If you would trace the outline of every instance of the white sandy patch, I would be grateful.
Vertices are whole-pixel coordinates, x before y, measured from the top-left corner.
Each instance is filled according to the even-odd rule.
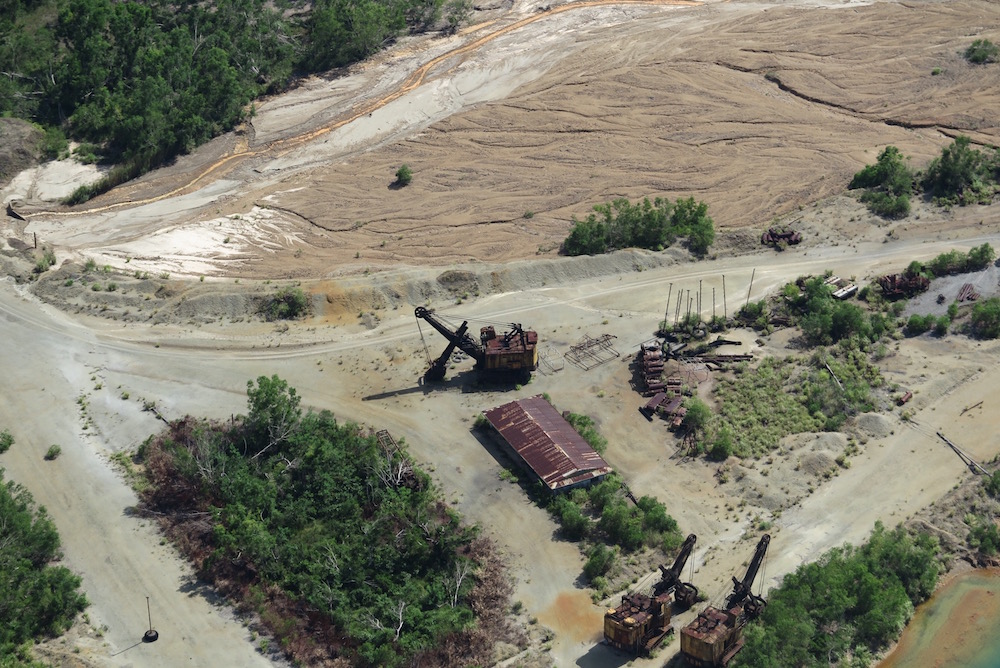
[[[0,197],[5,205],[9,201],[29,202],[34,201],[52,202],[61,200],[72,194],[78,187],[95,182],[101,178],[107,169],[92,165],[85,165],[71,159],[48,162],[22,171],[4,188],[0,192]]]
[[[184,275],[215,275],[262,252],[273,252],[300,242],[300,238],[292,229],[292,224],[275,211],[255,206],[247,213],[182,224],[163,228],[146,237],[107,248],[97,249],[89,254],[103,264],[131,271],[143,271],[158,275],[163,272]]]

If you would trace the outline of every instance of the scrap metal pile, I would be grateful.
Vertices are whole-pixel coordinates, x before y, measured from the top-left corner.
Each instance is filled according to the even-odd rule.
[[[802,240],[801,234],[794,230],[786,228],[776,228],[772,227],[761,236],[761,243],[764,245],[777,245],[781,244],[794,245],[799,244]]]
[[[927,290],[930,284],[930,280],[918,274],[890,274],[878,278],[877,282],[882,289],[883,295],[890,299],[909,298],[919,293]]]

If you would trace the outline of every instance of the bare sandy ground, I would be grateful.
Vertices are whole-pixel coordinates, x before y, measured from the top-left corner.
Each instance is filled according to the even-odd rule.
[[[157,303],[164,317],[124,317],[111,301],[103,319],[73,312],[99,298],[79,286],[54,309],[7,280],[0,287],[4,337],[0,352],[9,385],[0,416],[18,442],[0,463],[48,508],[64,538],[67,565],[83,574],[95,627],[108,630],[83,652],[99,665],[253,665],[270,661],[254,650],[248,632],[215,603],[146,523],[128,512],[136,500],[105,458],[137,444],[160,426],[141,405],[153,400],[170,419],[189,413],[223,418],[243,410],[246,380],[274,372],[287,379],[313,407],[402,436],[456,508],[498,540],[507,553],[525,609],[556,632],[551,655],[556,665],[619,666],[626,660],[598,644],[602,613],[578,582],[582,561],[576,546],[557,540],[551,519],[499,476],[501,463],[470,431],[476,413],[519,396],[548,392],[558,407],[593,415],[611,443],[608,458],[638,493],[661,498],[684,529],[699,534],[695,582],[714,597],[754,548],[745,534],[756,518],[775,521],[765,585],[831,546],[862,539],[877,518],[894,525],[939,498],[967,472],[933,434],[939,428],[981,460],[998,454],[988,399],[997,389],[998,349],[956,337],[903,341],[887,363],[892,380],[916,392],[911,423],[890,411],[887,434],[867,437],[851,468],[830,479],[792,469],[796,458],[840,443],[800,437],[764,479],[749,463],[721,485],[712,466],[677,459],[665,427],[642,420],[625,360],[663,318],[667,290],[691,290],[718,291],[717,309],[732,312],[749,296],[756,299],[799,275],[827,270],[862,280],[955,247],[1000,242],[1000,213],[989,207],[940,212],[919,204],[913,218],[890,225],[871,217],[850,198],[829,197],[885,144],[897,144],[920,165],[959,131],[996,144],[1000,69],[970,67],[959,55],[970,40],[1000,31],[1000,12],[992,2],[786,4],[738,2],[697,6],[603,6],[546,15],[523,3],[489,25],[448,40],[412,42],[342,79],[322,80],[263,104],[252,125],[94,202],[90,212],[44,211],[48,180],[25,176],[1,193],[24,201],[27,223],[4,219],[3,239],[54,244],[59,260],[93,258],[123,284],[135,272],[148,272],[173,295]],[[722,232],[714,260],[691,264],[683,253],[623,253],[597,260],[553,258],[571,218],[614,196],[693,196],[708,201]],[[546,356],[562,370],[545,369],[520,390],[465,392],[472,376],[461,366],[441,389],[417,386],[426,358],[411,309],[425,303],[459,315],[522,323],[540,332]],[[318,310],[313,318],[284,328],[235,320],[210,294],[265,289],[264,279],[303,278]],[[614,334],[622,358],[586,372],[561,360],[582,335]],[[807,233],[804,245],[780,255],[756,249],[760,226],[781,213]],[[161,641],[139,646],[148,594]],[[415,169],[412,186],[392,190],[392,174],[403,161]],[[746,334],[748,350],[785,354],[778,334],[759,343]],[[456,292],[443,286],[444,270],[466,271]],[[41,460],[50,443],[63,445],[59,460]],[[795,500],[776,517],[770,497]],[[536,12],[539,20],[486,39]],[[426,344],[435,355],[444,343],[431,332]],[[984,410],[960,414],[963,408],[985,398]],[[429,64],[419,82],[407,77]],[[723,308],[721,276],[730,290]]]

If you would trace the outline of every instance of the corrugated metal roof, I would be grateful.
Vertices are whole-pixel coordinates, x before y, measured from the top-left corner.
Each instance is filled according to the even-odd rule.
[[[553,491],[563,487],[608,474],[613,470],[556,410],[550,403],[540,396],[510,402],[485,412],[485,417],[538,476]]]

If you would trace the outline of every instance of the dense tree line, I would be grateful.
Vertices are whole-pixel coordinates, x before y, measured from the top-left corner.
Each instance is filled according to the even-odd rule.
[[[890,531],[878,522],[867,543],[858,548],[848,545],[833,549],[814,563],[806,564],[784,578],[779,586],[768,594],[768,604],[760,621],[745,630],[746,645],[736,659],[736,668],[793,668],[839,666],[870,666],[875,654],[897,638],[912,615],[914,606],[927,599],[935,587],[939,572],[937,541],[926,534],[910,534],[900,526]]]
[[[475,621],[469,597],[481,565],[473,558],[476,529],[465,526],[441,501],[428,476],[414,467],[404,450],[385,448],[355,425],[338,423],[330,413],[302,413],[296,391],[274,375],[248,384],[248,415],[228,425],[218,425],[191,418],[172,424],[169,433],[145,445],[140,454],[152,484],[144,499],[151,508],[173,517],[202,517],[201,523],[187,524],[183,540],[195,545],[187,551],[198,558],[205,576],[219,582],[242,582],[245,605],[261,605],[264,593],[279,590],[293,603],[285,606],[288,618],[272,610],[263,614],[286,647],[308,644],[313,631],[321,637],[312,651],[331,651],[359,665],[384,666],[409,665],[419,653],[433,651]],[[309,618],[312,631],[297,627],[292,613]]]
[[[445,0],[321,0],[312,6],[260,0],[215,0],[210,3],[124,0],[4,0],[0,14],[0,113],[34,120],[50,128],[61,128],[77,140],[93,143],[108,158],[124,166],[101,187],[115,184],[231,129],[246,116],[251,99],[286,88],[292,76],[342,66],[367,57],[407,30],[425,30],[439,23]],[[458,21],[468,9],[468,0],[451,0],[446,8],[450,22]],[[99,188],[78,192],[76,200],[84,200]]]
[[[619,249],[634,247],[658,250],[668,247],[682,237],[686,238],[689,249],[697,255],[704,255],[714,241],[715,233],[712,219],[707,215],[707,204],[688,198],[671,202],[668,198],[645,199],[640,203],[632,204],[627,198],[619,198],[607,203],[594,206],[594,211],[583,221],[573,218],[573,226],[563,245],[564,252],[571,256],[600,254]]]
[[[949,145],[943,148],[940,155],[932,160],[923,172],[915,172],[908,166],[908,159],[895,146],[887,146],[879,155],[875,164],[867,166],[855,174],[849,185],[851,189],[866,189],[860,198],[873,213],[890,219],[907,217],[910,210],[909,196],[920,193],[941,205],[988,203],[993,198],[1000,180],[1000,149],[994,148],[990,151],[982,151],[972,147],[970,138],[961,134]]]
[[[29,492],[12,481],[3,482],[3,472],[0,468],[0,664],[5,658],[27,660],[28,654],[21,646],[49,636],[58,636],[71,626],[78,613],[84,610],[88,602],[79,589],[81,578],[62,566],[55,566],[51,563],[58,559],[60,542],[55,526],[43,508],[36,507]],[[0,440],[9,446],[12,441],[6,431]]]

